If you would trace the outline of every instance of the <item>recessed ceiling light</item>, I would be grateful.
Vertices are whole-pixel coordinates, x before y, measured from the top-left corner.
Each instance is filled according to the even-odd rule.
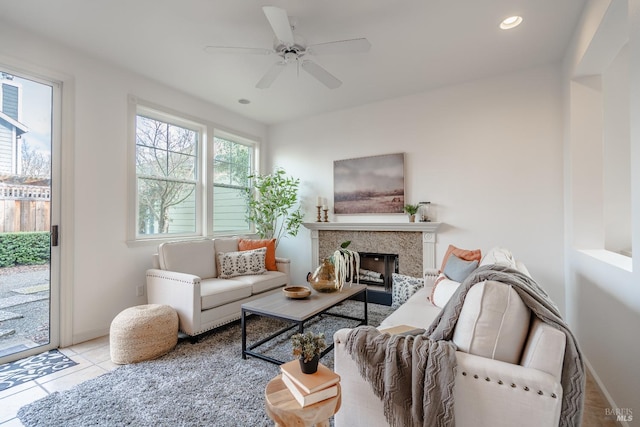
[[[520,16],[515,15],[517,16],[512,16],[504,19],[500,24],[500,28],[505,30],[514,28],[521,24],[523,20],[524,19]]]
[[[241,104],[247,105],[245,104],[250,104],[251,101],[247,99],[242,98],[237,101]]]

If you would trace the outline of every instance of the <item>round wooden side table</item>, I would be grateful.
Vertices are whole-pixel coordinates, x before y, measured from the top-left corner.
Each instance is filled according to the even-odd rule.
[[[274,420],[276,427],[309,427],[313,426],[320,427],[329,427],[329,418],[335,414],[339,409],[341,405],[341,390],[338,382],[338,395],[336,396],[305,407],[301,407],[282,381],[280,374],[269,382],[265,390],[266,411],[269,417]]]

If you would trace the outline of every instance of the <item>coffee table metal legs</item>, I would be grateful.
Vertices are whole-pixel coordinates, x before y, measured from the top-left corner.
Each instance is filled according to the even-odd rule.
[[[279,336],[296,327],[299,333],[304,333],[304,325],[305,321],[295,321],[277,316],[270,315],[263,313],[253,313],[256,315],[293,322],[293,324],[285,327],[251,345],[247,346],[246,325],[246,316],[252,311],[242,308],[241,313],[241,330],[242,352],[242,358],[246,359],[248,355],[279,365],[285,362],[257,352],[253,351],[257,347]],[[367,293],[364,291],[364,319],[335,313],[325,312],[321,314],[353,320],[360,321],[360,325],[368,325],[368,308]],[[320,357],[322,357],[331,351],[335,347],[331,339],[331,344],[321,353]],[[311,318],[306,320],[311,320]]]

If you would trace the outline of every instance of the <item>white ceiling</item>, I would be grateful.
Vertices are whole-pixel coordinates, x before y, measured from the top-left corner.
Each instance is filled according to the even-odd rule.
[[[341,109],[540,65],[560,60],[586,0],[269,0],[0,0],[1,19],[136,72],[261,122],[271,124],[319,113]],[[309,44],[362,37],[366,37],[373,47],[367,54],[317,56],[312,59],[343,81],[342,87],[330,91],[304,71],[297,77],[295,64],[290,65],[269,89],[258,89],[254,86],[275,60],[275,56],[211,54],[202,51],[206,45],[222,45],[271,48],[274,35],[261,9],[266,5],[281,7],[297,20],[296,33],[304,36]],[[501,30],[497,26],[503,18],[515,14],[523,15],[524,23],[510,32]],[[250,105],[242,105],[236,101],[241,98],[252,100]]]

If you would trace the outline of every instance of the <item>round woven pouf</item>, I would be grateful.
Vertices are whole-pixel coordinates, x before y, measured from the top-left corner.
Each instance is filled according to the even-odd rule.
[[[167,353],[176,346],[178,337],[178,316],[175,310],[168,305],[148,304],[125,309],[115,317],[110,326],[110,352],[111,360],[117,364],[128,364],[156,358]]]

